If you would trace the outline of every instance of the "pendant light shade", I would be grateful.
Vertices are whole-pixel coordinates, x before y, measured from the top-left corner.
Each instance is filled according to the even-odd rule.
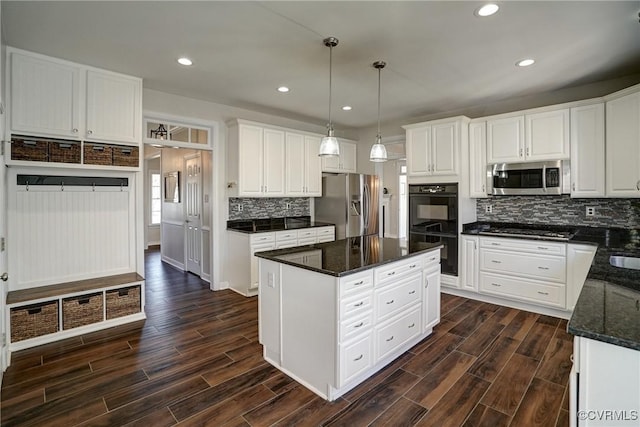
[[[332,48],[338,45],[338,39],[334,37],[329,37],[323,40],[325,46],[329,47],[330,51],[329,93],[329,122],[327,125],[327,136],[323,137],[320,146],[318,155],[322,157],[334,157],[339,156],[339,144],[337,139],[335,138],[333,126],[331,118],[332,85]]]
[[[387,64],[383,61],[377,61],[373,63],[373,67],[378,70],[378,106],[377,129],[377,133],[376,140],[375,144],[371,147],[370,156],[370,161],[375,162],[383,162],[387,161],[387,154],[386,147],[381,143],[380,120],[380,107],[381,89],[380,91],[381,83],[381,71]]]

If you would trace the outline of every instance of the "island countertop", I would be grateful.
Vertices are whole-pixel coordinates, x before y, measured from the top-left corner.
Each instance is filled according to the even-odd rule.
[[[381,238],[375,235],[348,238],[329,242],[276,250],[255,253],[256,257],[282,263],[333,276],[340,277],[369,269],[404,258],[443,247],[442,243],[416,243],[393,238]]]

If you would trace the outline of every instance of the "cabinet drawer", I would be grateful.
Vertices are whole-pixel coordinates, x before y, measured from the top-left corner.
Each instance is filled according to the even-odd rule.
[[[298,246],[298,242],[297,239],[295,240],[290,240],[280,241],[279,243],[277,240],[273,248],[278,249],[289,248]]]
[[[298,239],[301,239],[311,237],[316,237],[317,235],[317,231],[314,229],[300,229],[302,230],[298,230]]]
[[[562,256],[547,256],[543,255],[496,251],[488,249],[480,249],[480,270],[498,273],[511,273],[521,276],[527,276],[535,279],[548,280],[562,283],[566,282],[566,257]]]
[[[420,333],[420,307],[417,306],[409,312],[390,322],[376,331],[376,363],[388,356],[410,339],[416,336]]]
[[[49,141],[49,162],[71,163],[78,164],[81,162],[81,157],[80,142]]]
[[[113,160],[113,166],[135,167],[139,167],[139,148],[131,146],[112,146]]]
[[[313,236],[309,237],[299,238],[297,241],[299,246],[308,245],[309,245],[317,243],[317,237]]]
[[[340,296],[350,295],[354,295],[358,292],[371,289],[373,286],[373,276],[372,269],[364,272],[346,276],[340,279]]]
[[[423,256],[423,269],[428,270],[430,270],[440,264],[440,251],[438,250]]]
[[[59,329],[58,324],[59,320],[58,309],[58,300],[13,308],[10,309],[11,342],[15,342],[57,332]]]
[[[250,236],[250,244],[262,243],[269,242],[274,242],[275,240],[275,233],[271,232],[267,233],[261,233],[255,234]]]
[[[344,342],[368,330],[372,327],[373,323],[373,311],[369,310],[368,312],[360,316],[354,317],[344,321],[340,325],[340,342]]]
[[[83,150],[83,164],[100,165],[113,165],[113,155],[111,146],[102,144],[84,143]]]
[[[331,236],[332,240],[334,239],[335,231],[334,232],[334,227],[321,227],[316,229],[317,236],[320,238],[322,237]]]
[[[368,310],[372,310],[373,307],[372,302],[372,292],[367,292],[359,293],[357,296],[346,299],[341,300],[340,305],[340,319],[345,320],[349,317],[357,313],[361,313]]]
[[[371,332],[350,343],[340,347],[340,379],[338,387],[341,387],[349,382],[354,377],[371,367],[373,363],[373,341]]]
[[[105,291],[106,307],[106,318],[109,319],[121,317],[141,312],[141,285]]]
[[[528,302],[532,302],[558,308],[565,308],[565,302],[566,288],[565,286],[519,278],[512,278],[485,272],[481,272],[479,287],[480,292]]]
[[[374,269],[375,283],[378,286],[388,283],[394,280],[399,276],[415,271],[420,271],[422,267],[422,258],[418,256],[396,262]]]
[[[327,242],[331,242],[335,240],[334,236],[335,235],[332,234],[328,235],[318,236],[317,240],[319,244],[320,243]]]
[[[62,320],[63,318],[62,328],[65,330],[90,324],[100,322],[104,320],[104,300],[102,292],[92,294],[62,299]]]
[[[275,240],[276,242],[292,240],[296,241],[298,237],[298,235],[296,231],[277,231],[279,232],[275,232]]]
[[[520,239],[496,238],[492,238],[480,237],[480,248],[489,248],[507,251],[514,251],[554,255],[566,255],[566,244],[562,243],[557,243],[545,241],[535,241]]]
[[[384,288],[375,290],[375,309],[376,323],[384,319],[390,317],[407,306],[416,302],[420,301],[421,297],[422,283],[422,274],[414,274]]]
[[[28,141],[18,138],[13,138],[11,141],[11,160],[17,160],[40,161],[44,162],[48,161],[48,145],[47,141]]]

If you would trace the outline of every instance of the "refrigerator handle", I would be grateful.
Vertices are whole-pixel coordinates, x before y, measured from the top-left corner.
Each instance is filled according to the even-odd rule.
[[[368,234],[369,228],[369,221],[370,199],[369,188],[367,184],[364,184],[363,191],[363,203],[364,205],[362,210],[364,223],[365,234]]]

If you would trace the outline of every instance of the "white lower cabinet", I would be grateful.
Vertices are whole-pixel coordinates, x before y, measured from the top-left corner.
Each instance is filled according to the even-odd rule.
[[[479,242],[479,238],[475,236],[462,235],[460,239],[462,247],[461,274],[461,285],[462,289],[475,292],[478,292],[478,282]]]
[[[440,279],[440,271],[439,258],[436,265],[428,265],[423,271],[423,279],[424,285],[422,306],[423,304],[423,332],[428,332],[436,325],[440,322],[440,290],[441,286]]]
[[[344,345],[340,345],[340,373],[339,382],[340,386],[346,384],[356,376],[364,372],[372,366],[374,362],[373,355],[373,340],[372,333],[369,332],[355,339]]]
[[[393,353],[402,345],[421,333],[420,320],[420,306],[416,305],[407,313],[404,312],[382,326],[376,328],[376,362],[380,362]]]
[[[640,351],[582,337],[576,336],[574,340],[573,367],[570,376],[570,426],[595,427],[637,426],[640,422],[640,357]]]

